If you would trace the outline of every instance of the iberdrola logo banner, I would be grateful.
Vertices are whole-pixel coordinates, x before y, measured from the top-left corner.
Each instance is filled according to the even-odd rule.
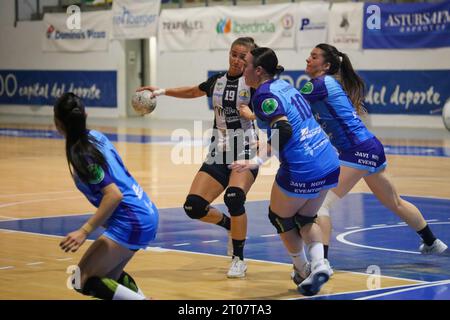
[[[227,50],[235,39],[239,37],[252,37],[259,46],[263,46],[270,47],[274,49],[293,49],[295,45],[296,26],[298,25],[298,4],[289,4],[266,5],[246,7],[232,7],[218,6],[214,8],[217,10],[217,16],[214,27],[215,35],[212,39],[210,49],[223,49]]]

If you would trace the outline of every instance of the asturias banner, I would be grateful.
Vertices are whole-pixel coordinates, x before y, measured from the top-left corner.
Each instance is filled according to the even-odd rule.
[[[82,98],[86,106],[101,107],[117,107],[117,71],[58,71],[36,70],[0,70],[0,104],[19,105],[53,105],[56,99],[62,94],[66,92],[73,92]]]
[[[363,46],[364,49],[402,49],[425,48],[434,48],[450,46],[450,1],[446,1],[441,3],[417,3],[399,4],[365,3],[364,7]],[[378,18],[380,23],[375,23]]]

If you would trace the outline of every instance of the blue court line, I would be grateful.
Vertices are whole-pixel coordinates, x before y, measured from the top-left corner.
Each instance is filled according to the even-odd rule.
[[[57,131],[53,130],[24,129],[8,128],[0,128],[0,136],[19,137],[27,138],[50,139],[64,139]],[[110,141],[115,142],[126,142],[147,144],[149,143],[172,142],[178,142],[171,140],[171,137],[165,136],[136,135],[126,134],[104,133]]]
[[[384,146],[386,154],[397,155],[423,156],[436,157],[450,157],[450,148],[443,147],[423,146],[400,146],[386,145]],[[0,128],[0,136],[47,139],[64,139],[57,131],[53,130],[28,129],[10,128]],[[124,142],[148,144],[155,143],[177,143],[177,140],[172,140],[171,137],[165,136],[140,135],[107,133],[103,133],[113,142]]]

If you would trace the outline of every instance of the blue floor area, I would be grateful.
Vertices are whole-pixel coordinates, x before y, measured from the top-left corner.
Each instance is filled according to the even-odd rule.
[[[399,155],[425,156],[440,157],[450,157],[450,148],[444,147],[414,146],[402,146],[384,145],[386,154]],[[0,136],[47,139],[62,139],[62,136],[54,130],[29,129],[11,128],[4,128],[0,127]],[[145,144],[154,143],[175,143],[179,140],[174,140],[167,136],[137,135],[127,134],[105,133],[106,136],[113,142],[120,142],[141,143]]]
[[[418,286],[414,288],[403,289],[399,290],[395,290],[382,295],[374,296],[370,296],[365,299],[368,300],[450,300],[450,286],[449,282],[444,284],[437,284]]]
[[[405,225],[400,225],[401,220],[382,206],[371,194],[348,194],[333,210],[334,232],[329,255],[329,259],[335,269],[365,273],[370,265],[378,265],[382,275],[426,281],[437,281],[450,279],[450,254],[439,256],[424,256],[417,253],[421,238]],[[220,227],[188,219],[182,208],[160,209],[160,224],[157,238],[150,246],[194,252],[222,255],[226,254],[227,233]],[[246,258],[286,263],[290,263],[290,259],[267,217],[268,201],[253,201],[246,204],[249,222],[248,227],[248,238],[245,249]],[[0,228],[52,235],[62,236],[78,228],[89,218],[89,213],[84,215],[5,221],[0,221]],[[418,197],[404,197],[419,208],[427,219],[435,235],[448,244],[450,243],[450,200]],[[427,297],[437,296],[444,297],[450,296],[448,284],[443,290],[440,286],[408,291],[403,294],[423,294]],[[359,298],[358,294],[350,296],[343,294],[329,297],[338,299]],[[344,234],[345,243],[336,239]],[[382,291],[370,291],[370,295],[386,292]],[[219,209],[226,211],[225,205],[218,205]],[[97,231],[91,238],[97,237],[101,231]],[[354,245],[368,246],[363,248]]]
[[[360,292],[345,293],[332,295],[328,295],[305,298],[302,300],[355,300],[353,299],[362,300],[450,300],[450,283],[442,283],[438,283],[424,284],[406,286],[395,288],[382,289]]]

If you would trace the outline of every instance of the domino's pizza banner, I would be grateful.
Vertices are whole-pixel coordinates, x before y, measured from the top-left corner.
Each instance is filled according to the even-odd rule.
[[[450,46],[450,1],[446,1],[441,3],[417,3],[397,4],[369,3],[364,3],[363,49],[398,49],[431,48],[446,47]]]
[[[117,108],[117,71],[64,71],[30,70],[0,70],[0,104],[17,105],[53,105],[56,99],[62,94],[66,92],[73,92],[82,98],[86,106],[93,107]]]
[[[358,74],[364,79],[366,86],[365,106],[370,114],[391,114],[414,115],[441,115],[444,104],[450,97],[450,70],[417,70],[405,71],[386,70],[382,71],[358,71]],[[300,90],[309,78],[303,71],[289,70],[282,73],[279,78],[285,80]],[[208,71],[208,77],[211,76],[220,71]],[[209,108],[212,109],[212,105],[209,100]]]

